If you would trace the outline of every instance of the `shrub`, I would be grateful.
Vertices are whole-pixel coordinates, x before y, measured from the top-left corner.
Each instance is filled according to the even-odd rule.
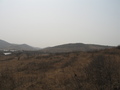
[[[86,73],[88,80],[89,83],[94,85],[95,86],[97,90],[119,90],[120,88],[120,73],[119,68],[120,70],[120,65],[119,67],[120,64],[110,58],[103,56],[97,56],[97,57],[93,59],[91,63],[90,63],[86,69]],[[115,89],[116,88],[118,89]]]
[[[12,76],[10,72],[9,74],[9,71],[3,71],[5,72],[1,72],[0,75],[0,90],[13,90],[15,87],[14,81]]]

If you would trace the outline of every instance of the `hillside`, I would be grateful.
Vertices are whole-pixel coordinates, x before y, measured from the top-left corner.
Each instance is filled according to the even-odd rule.
[[[10,49],[19,50],[38,50],[38,48],[33,47],[26,44],[19,44],[21,45],[17,44],[14,44],[7,42],[3,40],[0,40],[0,50],[12,50]]]
[[[77,43],[71,43],[71,44],[57,45],[59,46],[50,47],[43,49],[40,51],[53,53],[62,52],[68,52],[81,51],[88,51],[99,50],[104,49],[111,48],[111,46],[97,45],[93,44],[89,44]]]
[[[114,48],[110,49],[107,49],[98,51],[88,52],[75,52],[51,54],[44,54],[37,52],[31,52],[15,53],[11,55],[7,56],[0,54],[0,90],[120,90],[120,48]]]
[[[5,41],[1,40],[0,41],[0,49],[5,49],[6,47],[10,47],[11,45],[11,44]]]

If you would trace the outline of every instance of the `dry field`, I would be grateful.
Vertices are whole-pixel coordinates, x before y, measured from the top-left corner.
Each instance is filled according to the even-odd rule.
[[[0,90],[120,90],[120,48],[118,47],[119,48],[108,49],[99,51],[85,52],[74,52],[66,53],[46,54],[37,53],[35,52],[15,53],[11,55],[5,56],[1,54],[0,57]]]

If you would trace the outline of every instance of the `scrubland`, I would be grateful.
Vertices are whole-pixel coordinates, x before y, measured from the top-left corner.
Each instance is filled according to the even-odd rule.
[[[33,52],[15,53],[11,55],[5,56],[1,54],[0,55],[0,90],[120,90],[120,47],[116,47],[118,48],[107,49],[98,51],[84,52],[78,52],[58,53],[45,53]]]

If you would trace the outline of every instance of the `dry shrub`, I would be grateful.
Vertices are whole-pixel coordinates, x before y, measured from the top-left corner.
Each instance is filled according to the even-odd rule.
[[[95,57],[88,66],[85,70],[87,76],[88,82],[88,83],[92,85],[93,84],[95,86],[96,90],[120,90],[120,63],[117,62],[109,57],[106,57],[102,55]]]
[[[7,69],[0,72],[0,90],[13,90],[15,87],[14,80],[12,76],[12,74],[9,69]]]

